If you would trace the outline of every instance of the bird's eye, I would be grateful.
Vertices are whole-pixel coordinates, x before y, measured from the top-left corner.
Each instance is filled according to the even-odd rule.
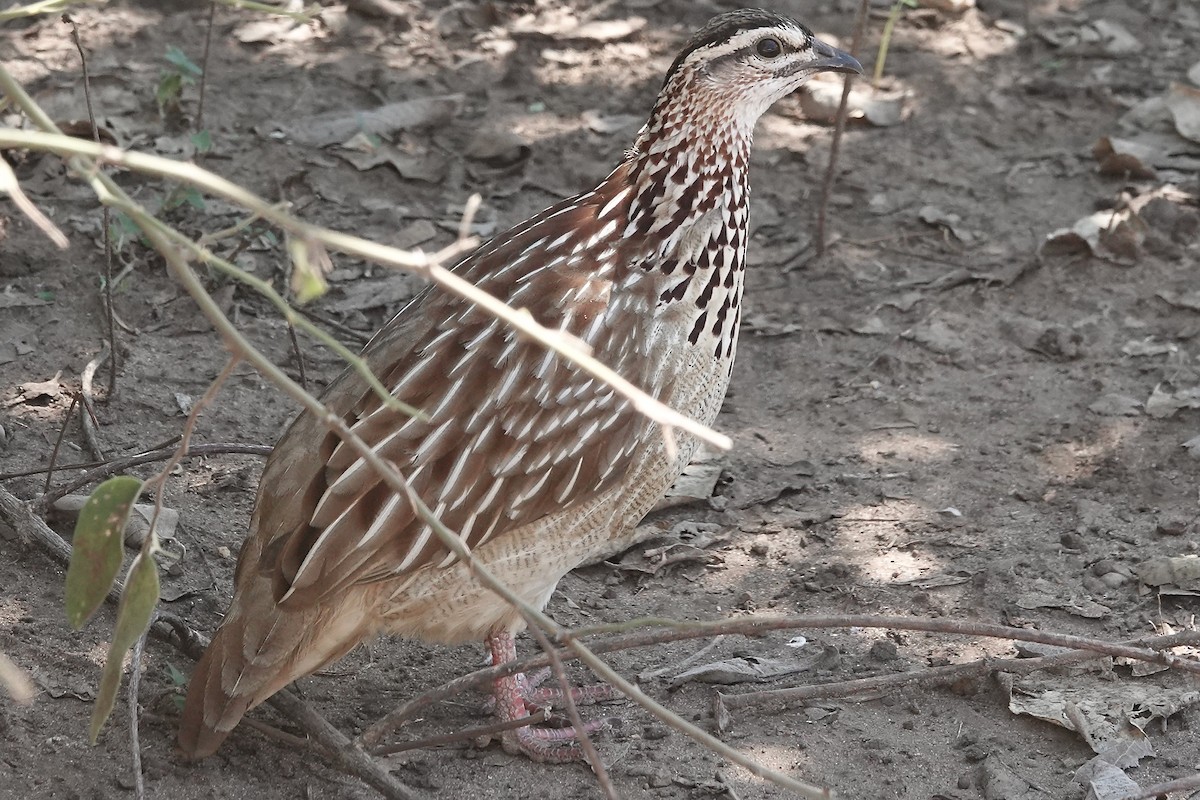
[[[782,52],[782,48],[780,42],[776,39],[769,36],[758,41],[756,45],[756,50],[759,55],[765,58],[772,59],[778,57]]]

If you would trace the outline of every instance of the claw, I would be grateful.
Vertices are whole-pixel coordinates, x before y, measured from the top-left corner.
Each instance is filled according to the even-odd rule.
[[[572,726],[550,727],[527,725],[501,733],[502,745],[506,752],[525,755],[538,763],[563,763],[585,759],[579,742],[581,733]],[[493,705],[496,715],[503,721],[519,720],[530,716],[529,707],[548,708],[563,701],[564,691],[553,687],[538,688],[550,674],[550,669],[544,669],[530,676],[519,674],[496,679],[493,690]],[[515,660],[515,644],[508,630],[497,630],[490,633],[487,640],[494,664],[506,663]],[[578,704],[589,704],[611,699],[619,693],[605,683],[570,689],[570,697]],[[609,717],[586,722],[582,733],[589,736],[619,726],[620,720]]]

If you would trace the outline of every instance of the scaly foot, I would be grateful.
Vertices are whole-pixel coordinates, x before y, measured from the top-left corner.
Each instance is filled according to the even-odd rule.
[[[522,753],[533,760],[542,763],[562,763],[584,759],[583,751],[579,743],[580,733],[573,727],[547,727],[528,725],[501,733],[504,750],[513,754]],[[528,679],[524,674],[511,675],[496,680],[493,689],[495,713],[500,720],[506,722],[519,720],[530,716],[529,707],[546,708],[563,700],[564,694],[559,688],[537,688],[551,672],[546,668]],[[494,664],[508,663],[516,659],[515,645],[511,633],[506,630],[497,630],[488,635],[487,642]],[[603,684],[571,689],[571,697],[576,703],[589,704],[614,697],[617,693],[613,688]],[[589,735],[611,728],[616,720],[606,718],[585,722],[584,732]]]

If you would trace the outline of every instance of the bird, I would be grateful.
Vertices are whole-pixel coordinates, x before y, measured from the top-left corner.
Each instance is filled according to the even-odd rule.
[[[754,126],[761,115],[817,72],[862,73],[856,58],[817,39],[807,26],[768,10],[742,9],[719,14],[689,37],[668,69],[648,119],[615,169],[591,189],[557,203],[476,248],[451,269],[551,329],[576,337],[600,360],[650,395],[708,426],[716,420],[729,384],[737,347],[748,231],[749,163]],[[359,373],[348,368],[321,396],[327,410],[405,477],[410,487],[491,573],[535,609],[544,608],[560,579],[577,566],[633,545],[637,523],[679,476],[699,445],[696,437],[681,433],[673,444],[621,394],[458,296],[427,287],[381,327],[363,350],[363,358],[393,397],[424,413],[409,417],[376,395]],[[442,645],[485,640],[494,664],[515,660],[514,638],[526,625],[518,611],[480,583],[418,512],[316,414],[304,411],[286,429],[264,467],[247,538],[239,552],[229,610],[191,676],[177,739],[184,756],[195,760],[213,754],[246,713],[288,685],[333,663],[361,643],[386,633]],[[503,748],[542,762],[577,758],[571,732],[526,725],[503,733]],[[495,682],[496,714],[510,723],[528,716],[523,675]]]

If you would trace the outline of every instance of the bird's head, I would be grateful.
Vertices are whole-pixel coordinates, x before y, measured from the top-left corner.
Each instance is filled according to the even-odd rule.
[[[861,73],[863,68],[854,57],[817,39],[808,28],[792,19],[760,9],[742,9],[722,14],[712,19],[689,39],[669,69],[659,96],[659,107],[690,101],[711,105],[713,112],[725,111],[751,124],[775,102],[795,90],[814,74],[826,71]]]

